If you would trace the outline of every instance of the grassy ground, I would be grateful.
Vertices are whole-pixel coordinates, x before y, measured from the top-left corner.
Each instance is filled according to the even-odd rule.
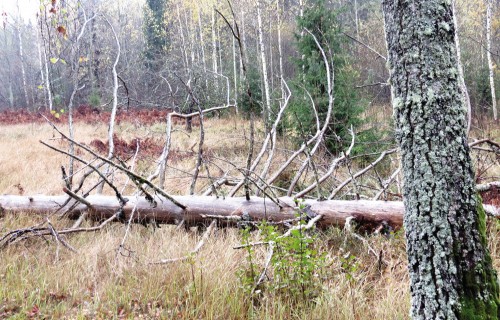
[[[96,233],[81,233],[66,238],[78,252],[74,253],[56,245],[51,239],[32,239],[12,245],[0,251],[0,318],[21,319],[29,318],[62,319],[352,319],[408,319],[409,297],[404,240],[401,234],[368,236],[364,242],[338,229],[322,231],[313,247],[326,255],[326,266],[317,272],[314,282],[319,290],[305,302],[280,290],[268,288],[252,298],[244,284],[244,275],[250,268],[247,251],[231,248],[243,241],[241,231],[235,229],[219,230],[210,238],[197,256],[182,262],[165,265],[149,264],[160,259],[184,256],[198,243],[202,234],[195,231],[187,232],[168,225],[156,230],[133,224],[127,235],[124,247],[118,251],[126,232],[126,225],[115,223]],[[57,137],[49,126],[40,124],[26,124],[0,127],[0,191],[4,194],[61,194],[60,166],[67,164],[67,159],[44,147],[37,141],[42,139],[60,147],[67,147]],[[206,147],[213,161],[210,171],[214,177],[232,170],[233,164],[244,163],[247,155],[244,130],[249,124],[228,119],[206,121]],[[199,137],[197,129],[189,134],[177,127],[172,150],[177,150],[171,164],[177,169],[169,169],[165,188],[173,194],[186,194],[191,182],[189,174],[194,167],[194,155],[190,152]],[[122,122],[117,128],[117,134],[124,139],[151,137],[160,141],[164,129],[162,125],[143,127]],[[9,230],[42,222],[45,218],[24,214],[0,217],[0,236]],[[88,143],[95,139],[106,140],[106,124],[77,124],[77,141]],[[491,222],[489,230],[492,253],[496,267],[500,266],[500,248],[496,247],[500,237],[495,223]],[[146,155],[137,161],[136,170],[145,173],[150,172],[154,155]],[[256,270],[262,270],[266,248],[257,248],[252,263]],[[70,226],[73,221],[51,218],[56,227]],[[285,158],[289,147],[286,141],[280,141],[280,157]],[[204,190],[208,185],[208,179],[201,179],[196,190]],[[216,162],[218,158],[232,158],[234,163]],[[116,176],[117,181],[123,186],[127,179]]]

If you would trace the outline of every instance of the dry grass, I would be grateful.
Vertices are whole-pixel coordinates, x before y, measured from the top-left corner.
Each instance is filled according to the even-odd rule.
[[[50,239],[33,239],[7,247],[0,252],[0,318],[24,319],[29,317],[52,319],[110,319],[114,318],[145,319],[408,319],[409,297],[404,240],[400,234],[389,236],[369,236],[367,240],[370,246],[384,258],[382,265],[369,253],[365,244],[336,229],[329,230],[320,235],[318,245],[327,255],[329,263],[321,282],[322,290],[311,303],[292,304],[273,292],[266,292],[260,299],[252,301],[245,292],[237,275],[247,264],[245,252],[231,249],[242,241],[239,231],[234,229],[220,230],[210,238],[199,254],[190,261],[167,265],[154,265],[148,264],[163,258],[184,256],[200,239],[201,233],[180,231],[171,226],[153,229],[133,224],[121,253],[117,251],[125,233],[126,225],[115,223],[98,232],[73,235],[67,239],[79,251],[75,254],[61,247],[56,256],[56,244]],[[40,145],[37,140],[53,138],[54,132],[46,125],[12,125],[0,129],[0,192],[7,194],[61,194],[60,166],[68,160]],[[220,120],[212,119],[206,122],[206,150],[210,150],[213,162],[210,173],[215,177],[227,172],[231,175],[237,175],[231,164],[216,159],[229,157],[235,165],[243,164],[247,156],[244,128],[248,128],[248,123],[229,118]],[[172,159],[172,166],[167,173],[167,190],[175,194],[185,194],[191,181],[189,174],[194,167],[194,156],[177,161]],[[164,129],[162,125],[146,127],[123,123],[117,127],[118,136],[127,139],[150,136],[161,138]],[[0,235],[12,229],[35,224],[44,219],[26,214],[0,217]],[[106,139],[106,125],[77,125],[77,140],[88,143],[94,139]],[[177,127],[172,150],[189,151],[198,138],[198,130],[188,134]],[[351,281],[341,267],[341,257],[348,251],[356,257],[358,267],[353,273],[354,277]],[[490,239],[495,265],[500,266],[499,230],[495,224],[490,224]],[[137,164],[138,170],[146,174],[152,170],[145,159]],[[70,226],[71,221],[53,219],[57,227]],[[202,190],[208,186],[208,179],[201,179],[197,189]],[[52,144],[64,146],[60,141],[53,139]],[[257,263],[260,267],[264,261],[260,258]],[[277,157],[285,158],[285,151]],[[281,146],[284,150],[286,142],[281,142]],[[259,257],[264,255],[262,247]]]

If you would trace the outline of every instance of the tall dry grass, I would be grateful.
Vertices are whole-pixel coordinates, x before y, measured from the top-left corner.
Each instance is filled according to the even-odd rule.
[[[193,230],[189,232],[170,226],[155,228],[132,224],[123,247],[119,247],[126,233],[126,224],[115,223],[95,233],[82,233],[68,236],[67,241],[79,251],[75,253],[57,245],[51,238],[35,238],[12,245],[0,251],[0,318],[24,319],[29,317],[51,319],[340,319],[408,319],[409,298],[404,239],[400,232],[387,237],[381,235],[367,236],[366,244],[338,229],[322,231],[317,246],[326,253],[329,264],[321,278],[321,289],[316,298],[308,303],[293,303],[272,292],[266,292],[257,299],[251,299],[245,291],[237,274],[247,266],[246,252],[231,248],[243,240],[237,229],[219,230],[208,241],[197,256],[187,261],[166,265],[150,265],[159,259],[183,256],[193,248],[200,239],[201,234]],[[39,139],[48,141],[63,148],[67,147],[48,125],[33,124],[0,127],[0,192],[7,194],[60,194],[62,189],[60,167],[67,164],[68,159],[38,144]],[[246,122],[229,118],[219,120],[211,119],[206,122],[206,150],[210,150],[212,160],[210,169],[213,176],[238,174],[234,166],[242,165],[247,157]],[[186,194],[191,180],[190,175],[195,165],[194,156],[173,158],[167,176],[166,190],[175,194]],[[123,123],[116,128],[118,136],[127,139],[138,137],[155,137],[161,140],[164,128],[162,124],[146,127]],[[0,217],[0,236],[9,230],[33,225],[45,219],[25,213]],[[188,133],[177,127],[174,136],[172,150],[178,150],[177,155],[190,151],[198,139],[198,130]],[[85,125],[77,124],[76,140],[88,143],[95,139],[106,140],[106,125]],[[497,223],[491,222],[489,227],[491,248],[496,267],[500,266]],[[343,270],[341,257],[348,252],[354,256],[358,266],[350,279]],[[151,163],[154,157],[137,160],[136,170],[145,174],[152,170]],[[70,226],[72,222],[65,219],[51,218],[56,228]],[[288,141],[281,141],[279,158],[287,157]],[[262,268],[265,248],[259,248],[256,265]],[[202,177],[196,189],[200,191],[208,186],[209,180]],[[368,251],[368,245],[381,256],[380,260]],[[117,184],[124,185],[126,178],[116,176]]]

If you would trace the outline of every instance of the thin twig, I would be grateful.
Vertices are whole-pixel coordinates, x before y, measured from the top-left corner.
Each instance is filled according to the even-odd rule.
[[[264,268],[255,284],[253,289],[252,290],[252,294],[255,293],[255,292],[258,287],[264,280],[267,274],[267,271],[270,265],[274,252],[275,242],[271,241],[269,242],[268,253],[265,262]]]
[[[286,232],[282,235],[276,238],[276,239],[280,239],[291,236],[292,232],[298,230],[302,230],[300,231],[312,229],[318,221],[324,217],[321,214],[314,217],[310,220],[309,220],[307,224],[300,224],[291,228]],[[250,246],[269,245],[271,241],[261,241],[259,242],[253,242],[241,245],[235,246],[234,245],[233,249],[240,249],[245,248]]]
[[[182,257],[169,259],[163,259],[157,262],[152,262],[148,264],[166,264],[183,261],[190,259],[199,252],[214,229],[216,225],[216,220],[212,220],[211,224],[209,226],[198,243],[195,248],[186,255]]]

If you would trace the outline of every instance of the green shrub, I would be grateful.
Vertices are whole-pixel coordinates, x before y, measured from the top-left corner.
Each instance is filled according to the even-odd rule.
[[[90,94],[88,102],[92,107],[99,107],[101,104],[101,98],[98,92],[94,91]]]

